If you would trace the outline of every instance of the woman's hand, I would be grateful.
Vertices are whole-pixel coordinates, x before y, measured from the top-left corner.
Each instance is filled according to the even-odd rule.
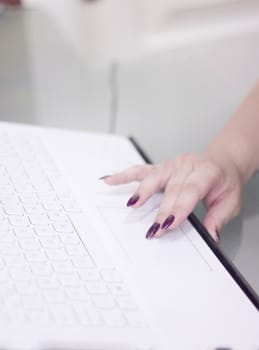
[[[102,177],[105,182],[110,185],[114,185],[125,184],[134,181],[139,181],[140,183],[136,191],[128,201],[127,205],[133,207],[140,207],[155,193],[162,190],[164,194],[159,210],[154,223],[147,231],[146,238],[159,237],[169,229],[176,227],[184,221],[193,210],[199,201],[203,199],[207,212],[204,221],[204,225],[215,241],[219,240],[219,232],[223,225],[238,214],[240,209],[242,187],[243,183],[237,167],[232,160],[223,155],[216,157],[208,155],[202,156],[190,153],[182,155],[173,160],[168,160],[156,165],[140,165],[134,166],[116,174]]]

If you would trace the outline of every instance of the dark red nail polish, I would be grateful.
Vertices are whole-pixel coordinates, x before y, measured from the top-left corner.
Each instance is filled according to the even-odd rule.
[[[151,239],[156,233],[160,227],[160,224],[155,222],[149,229],[147,232],[146,237],[147,239]]]
[[[164,231],[165,230],[169,228],[174,221],[175,219],[174,215],[171,215],[167,217],[167,218],[163,223],[161,227]]]
[[[100,177],[99,180],[104,180],[110,177],[112,175],[107,175]]]
[[[128,200],[127,205],[128,206],[132,206],[137,203],[138,199],[139,201],[139,195],[137,194],[135,194]]]

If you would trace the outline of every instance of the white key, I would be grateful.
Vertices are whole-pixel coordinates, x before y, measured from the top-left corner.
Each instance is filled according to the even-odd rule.
[[[5,242],[9,243],[14,241],[12,231],[8,230],[10,231],[0,231],[0,242]]]
[[[4,310],[1,306],[0,321],[0,325],[2,329],[5,327],[7,327],[5,326],[11,322],[11,321],[10,317],[6,310]]]
[[[41,237],[40,240],[41,245],[45,248],[50,249],[57,249],[61,247],[61,243],[59,239],[54,237],[55,238],[49,237]]]
[[[69,258],[65,251],[61,249],[60,250],[56,250],[52,249],[54,250],[46,250],[46,254],[49,260],[54,261],[60,261],[60,262],[68,260]]]
[[[108,282],[121,282],[121,278],[117,271],[116,270],[112,270],[109,269],[105,270],[101,270],[100,273],[103,279]]]
[[[65,211],[73,213],[77,213],[79,212],[80,214],[81,210],[79,206],[76,201],[67,200],[63,200],[62,203],[65,210]]]
[[[24,211],[22,206],[18,205],[12,205],[14,206],[9,205],[5,205],[4,208],[5,213],[8,215],[13,215],[22,216],[24,215]]]
[[[22,299],[23,304],[25,308],[32,309],[38,309],[43,307],[44,303],[42,297],[39,295],[31,295],[29,296],[23,296]]]
[[[71,273],[75,272],[75,267],[73,265],[70,261],[60,261],[62,262],[56,261],[58,262],[53,262],[52,265],[54,269],[57,273],[65,273],[63,274]]]
[[[77,235],[75,234],[66,234],[64,235],[60,234],[59,237],[63,244],[66,245],[76,245],[81,244],[81,242]]]
[[[20,306],[21,305],[16,305],[18,306],[13,309],[12,309],[10,317],[11,317],[11,322],[16,325],[24,325],[27,321],[27,319],[26,314],[23,308],[19,308]]]
[[[77,317],[82,325],[96,327],[96,326],[100,326],[102,323],[100,316],[96,309],[92,307],[89,303],[74,303],[73,306],[74,309]]]
[[[2,259],[0,257],[0,270],[4,269],[5,266]]]
[[[23,239],[19,239],[19,243],[22,249],[32,251],[38,250],[40,249],[40,245],[37,239],[33,239],[25,238]]]
[[[105,284],[101,282],[87,282],[86,285],[87,289],[90,294],[105,294],[107,293],[107,289]]]
[[[4,254],[4,253],[10,249],[14,248],[15,246],[16,248],[16,243],[13,239],[13,241],[5,242],[1,242],[0,240],[0,252]]]
[[[137,309],[137,306],[133,298],[129,296],[117,296],[116,300],[121,309],[132,310]]]
[[[31,269],[32,271],[35,275],[44,276],[52,275],[53,273],[53,271],[50,265],[46,263],[35,263],[31,265]]]
[[[0,224],[4,219],[5,221],[5,218],[6,216],[1,207],[0,208]],[[1,195],[0,193],[0,197],[1,199]]]
[[[10,279],[8,275],[8,279],[4,282],[0,280],[0,296],[4,297],[5,295],[9,295],[16,294],[16,291],[14,283],[10,281]],[[0,272],[0,279],[1,277],[1,270]]]
[[[25,173],[26,172],[22,171],[15,174],[11,174],[10,178],[12,182],[13,183],[18,185],[19,186],[23,186],[28,184],[29,183],[29,179]]]
[[[35,189],[40,197],[46,199],[50,198],[53,199],[55,194],[52,187],[51,186],[48,182],[44,182],[40,183],[39,182],[34,184],[35,188]]]
[[[28,227],[22,228],[24,227],[20,227],[18,228],[14,228],[14,232],[15,234],[18,238],[23,237],[33,237],[35,236],[35,232],[32,227]]]
[[[15,185],[15,191],[20,194],[23,195],[23,194],[27,195],[28,194],[33,195],[34,191],[33,186],[31,184],[27,183],[26,185]]]
[[[9,279],[9,278],[8,274],[6,270],[0,270],[0,284],[1,284],[8,281]]]
[[[56,232],[55,231],[51,225],[41,226],[36,226],[38,225],[34,226],[34,228],[36,232],[37,235],[41,237],[51,237],[56,236]]]
[[[4,219],[4,220],[0,222],[0,232],[9,232],[11,228],[9,221],[6,219]]]
[[[108,285],[110,290],[113,295],[120,296],[128,295],[130,294],[129,292],[123,283],[112,283]]]
[[[61,201],[72,200],[72,198],[70,190],[64,189],[56,189],[55,187],[58,197]]]
[[[31,214],[29,218],[31,223],[34,225],[47,225],[49,224],[49,220],[47,215],[45,214],[38,215],[34,214]]]
[[[99,296],[94,296],[93,299],[94,304],[99,308],[108,309],[114,308],[115,307],[115,303],[113,298],[109,295],[97,295]]]
[[[44,291],[44,296],[48,303],[54,303],[61,304],[65,302],[66,301],[66,297],[63,291],[64,290],[56,289],[49,289]]]
[[[16,242],[14,241],[14,242],[10,243],[12,242],[5,243],[7,242],[1,243],[0,241],[0,254],[2,254],[2,256],[11,256],[20,255],[20,248],[18,247]]]
[[[124,314],[127,320],[131,327],[141,328],[145,327],[143,328],[147,327],[147,325],[142,315],[137,311],[129,311],[125,313]]]
[[[8,256],[4,258],[4,260],[7,266],[10,267],[20,268],[22,269],[27,266],[25,258],[21,255],[22,256]]]
[[[49,182],[45,179],[34,179],[33,183],[34,187],[37,192],[38,193],[42,194],[46,193],[54,191],[53,190]]]
[[[55,289],[59,288],[59,283],[56,277],[52,276],[48,277],[42,277],[44,276],[37,278],[40,287],[44,289]]]
[[[20,281],[15,283],[15,286],[19,293],[21,293],[23,295],[37,295],[38,293],[38,289],[34,283],[30,281]]]
[[[66,288],[66,292],[69,298],[74,301],[90,301],[90,297],[88,295],[86,291],[83,287],[79,287],[81,288]]]
[[[31,214],[41,215],[45,212],[44,211],[41,205],[37,203],[36,204],[32,204],[30,203],[28,204],[24,204],[24,208],[26,212],[26,213]]]
[[[84,281],[98,281],[100,280],[100,276],[98,272],[99,271],[97,271],[93,269],[82,269],[78,270],[79,277]]]
[[[69,222],[67,223],[54,223],[54,225],[53,225],[55,230],[60,233],[73,233],[75,232],[73,227]]]
[[[70,287],[80,287],[82,284],[82,282],[76,274],[61,274],[63,275],[59,275],[59,279],[62,284],[62,285]]]
[[[87,252],[84,246],[82,245],[66,245],[65,248],[68,254],[72,256],[84,256],[88,253]]]
[[[57,196],[53,189],[46,190],[46,187],[45,190],[38,190],[37,192],[40,199],[41,200],[48,201],[50,202],[55,201],[57,200]]]
[[[0,177],[2,178],[0,179],[1,183],[2,186],[9,185],[10,181],[8,177],[8,176],[5,175]]]
[[[15,193],[11,193],[13,194],[3,195],[1,197],[1,202],[4,206],[9,207],[14,207],[19,205],[19,202],[17,198]],[[6,196],[9,197],[10,195],[10,198],[9,199],[5,198]],[[4,202],[2,201],[5,200]],[[3,212],[5,213],[4,210]]]
[[[30,320],[32,324],[45,325],[49,324],[51,322],[51,318],[47,310],[41,309],[31,309],[33,310],[29,310],[28,313],[29,320]]]
[[[90,257],[86,255],[85,256],[77,257],[73,257],[72,260],[73,264],[78,268],[90,268],[94,266],[94,265]]]
[[[17,227],[27,227],[29,224],[27,217],[23,216],[9,216],[9,220],[11,225]]]
[[[126,325],[126,321],[125,319],[119,310],[103,310],[101,313],[101,315],[107,325],[111,327],[125,327]]]
[[[31,272],[30,271],[26,269],[22,270],[18,269],[10,269],[10,274],[13,280],[16,281],[30,281],[32,278]]]
[[[66,214],[64,212],[60,211],[51,211],[49,212],[48,213],[49,219],[54,222],[66,222],[64,223],[68,222],[68,218]]]
[[[13,198],[15,195],[14,191],[13,193],[12,193],[8,191],[4,191],[0,189],[0,200],[1,204],[5,205],[11,202]]]
[[[39,200],[36,194],[34,193],[27,193],[21,194],[20,192],[19,197],[20,201],[23,205],[27,206],[28,204],[28,209],[31,205],[31,207],[39,205]]]
[[[69,306],[63,305],[53,304],[50,308],[51,312],[54,317],[55,322],[59,325],[67,326],[71,326],[76,324],[76,320],[72,311]]]
[[[62,207],[59,201],[51,201],[43,200],[42,202],[43,204],[43,208],[44,206],[45,210],[50,211],[57,211],[62,210]]]
[[[28,251],[24,252],[26,259],[31,262],[45,262],[46,260],[46,256],[42,251],[38,250],[39,251]]]
[[[8,309],[16,308],[20,307],[21,303],[21,300],[19,295],[15,294],[11,295],[6,295],[4,299],[4,302],[5,304]]]

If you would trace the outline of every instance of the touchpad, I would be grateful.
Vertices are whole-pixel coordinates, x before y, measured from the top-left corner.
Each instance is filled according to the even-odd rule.
[[[201,253],[197,249],[184,231],[181,226],[173,230],[166,232],[163,237],[148,240],[145,238],[146,232],[153,223],[161,201],[161,194],[156,194],[141,208],[126,208],[124,196],[100,196],[98,200],[97,207],[99,214],[106,225],[109,231],[116,239],[124,253],[132,263],[155,269],[159,266],[165,269],[169,267],[171,272],[174,271],[177,273],[184,270],[189,271],[194,269],[210,271],[211,267],[206,262]]]

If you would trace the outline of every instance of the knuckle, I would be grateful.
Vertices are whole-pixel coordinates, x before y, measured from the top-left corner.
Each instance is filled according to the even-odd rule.
[[[135,177],[137,181],[141,181],[142,177],[143,179],[143,175],[144,175],[149,171],[147,170],[152,170],[154,166],[150,165],[146,165],[146,164],[144,165],[136,165],[131,168],[130,168],[133,173],[135,173]]]
[[[193,162],[193,160],[196,160],[200,157],[196,154],[191,152],[186,152],[181,155],[181,160],[185,162],[191,162],[189,161]]]
[[[166,211],[162,211],[158,213],[156,217],[156,222],[159,222],[157,223],[162,224],[166,219],[169,215],[170,214]]]
[[[158,163],[158,168],[162,168],[164,170],[171,169],[173,165],[174,161],[169,159],[162,161],[159,165]]]
[[[233,218],[237,217],[240,212],[241,208],[241,204],[239,203],[238,203],[234,206],[232,216]]]
[[[188,198],[187,199],[199,200],[200,198],[200,193],[203,191],[201,190],[202,184],[195,183],[191,182],[193,183],[186,183],[183,188],[183,190],[185,193],[186,195],[184,196]]]

